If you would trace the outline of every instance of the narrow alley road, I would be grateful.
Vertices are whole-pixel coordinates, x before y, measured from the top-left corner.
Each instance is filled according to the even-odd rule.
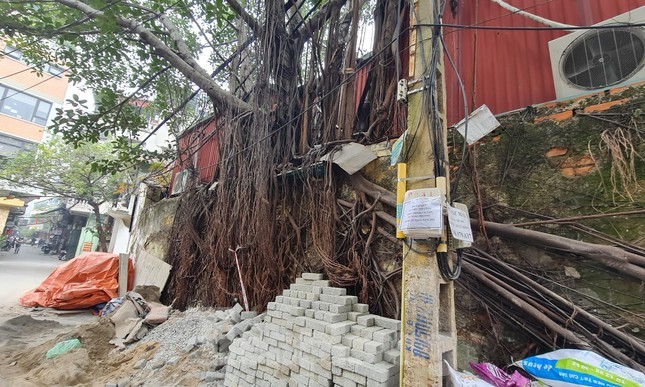
[[[19,253],[14,254],[13,250],[0,252],[0,307],[17,306],[19,297],[29,290],[37,286],[59,265],[65,262],[59,261],[57,257],[52,255],[46,255],[36,246],[22,245]]]

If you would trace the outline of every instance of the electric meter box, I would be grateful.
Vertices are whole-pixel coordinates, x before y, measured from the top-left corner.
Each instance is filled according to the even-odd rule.
[[[444,224],[444,218],[443,214],[444,204],[444,196],[441,190],[437,188],[420,189],[410,190],[405,193],[399,230],[404,233],[407,238],[414,239],[421,239],[438,238],[442,237]]]

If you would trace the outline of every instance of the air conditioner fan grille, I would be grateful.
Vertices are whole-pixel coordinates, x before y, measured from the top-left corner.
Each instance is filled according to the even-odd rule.
[[[571,43],[564,53],[561,60],[561,69],[563,77],[571,84],[581,89],[596,89],[620,83],[628,79],[645,65],[645,37],[642,28],[613,28],[605,30],[594,30],[587,32]]]

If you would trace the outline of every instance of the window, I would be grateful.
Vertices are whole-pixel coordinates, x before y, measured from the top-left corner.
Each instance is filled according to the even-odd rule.
[[[21,51],[14,47],[9,45],[5,45],[4,52],[5,56],[12,58],[16,60],[21,61],[23,53]]]
[[[27,64],[23,57],[23,52],[16,48],[7,44],[4,49],[4,55],[11,58],[21,62],[22,63]],[[43,71],[56,77],[60,78],[66,70],[58,65],[48,63],[44,65]],[[34,66],[36,67],[39,65],[35,64]]]
[[[0,113],[35,123],[39,125],[46,125],[47,121],[52,105],[51,103],[32,96],[4,86],[0,86]]]
[[[65,71],[66,70],[61,67],[53,64],[47,64],[45,67],[45,71],[50,74],[60,78],[61,76]]]

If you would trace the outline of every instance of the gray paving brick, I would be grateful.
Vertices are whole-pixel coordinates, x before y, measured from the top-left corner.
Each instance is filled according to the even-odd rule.
[[[352,341],[357,338],[359,338],[359,336],[352,334],[344,334],[342,338],[342,344],[348,347],[352,347]]]
[[[332,287],[323,287],[322,289],[322,293],[326,295],[341,296],[345,296],[347,293],[346,289],[342,288]]]
[[[350,356],[350,352],[351,348],[347,346],[341,344],[337,344],[332,346],[331,351],[332,356],[337,357],[346,357]]]
[[[299,284],[291,284],[290,286],[290,290],[294,290],[299,291],[316,294],[321,294],[322,292],[322,287],[318,286]]]
[[[320,346],[319,347],[321,351],[327,354],[331,354],[331,352],[333,344],[326,342],[320,342]]]
[[[371,379],[382,383],[386,382],[393,377],[399,373],[399,367],[386,362],[379,362],[375,364],[362,364],[361,370],[365,371],[369,379]]]
[[[369,342],[370,340],[365,338],[359,337],[357,338],[355,338],[352,343],[352,349],[356,349],[362,351],[364,350],[364,347],[365,343]]]
[[[348,312],[348,320],[356,322],[358,317],[361,316],[365,315],[368,313],[356,312]]]
[[[369,313],[369,306],[366,304],[359,303],[355,303],[354,305],[353,303],[352,309],[354,312]]]
[[[400,350],[398,349],[393,349],[386,351],[384,354],[384,360],[390,363],[398,366],[399,364],[400,354]]]
[[[390,349],[384,344],[376,341],[368,341],[368,342],[364,344],[364,351],[370,354],[376,355],[379,354],[383,354],[386,350]]]
[[[376,325],[381,327],[398,331],[400,330],[401,323],[400,320],[392,319],[380,316],[376,316],[375,319],[375,323]]]
[[[325,333],[332,335],[343,335],[350,332],[352,326],[356,324],[355,323],[350,321],[340,321],[342,322],[338,322],[327,325]]]
[[[342,375],[343,377],[356,383],[359,385],[365,385],[366,383],[366,377],[355,372],[350,372],[352,371],[345,370]]]
[[[295,332],[303,336],[309,336],[309,337],[313,336],[313,329],[309,327],[304,326],[304,327],[296,325],[293,329],[294,331]]]
[[[375,325],[375,315],[365,315],[363,316],[359,316],[356,321],[357,323],[358,324],[366,327],[370,327]]]
[[[383,329],[373,333],[373,340],[378,342],[385,343],[392,342],[398,340],[398,332],[394,330],[388,329]]]
[[[347,313],[351,312],[351,305],[344,305],[330,304],[329,307],[329,311],[332,313]]]
[[[318,320],[310,318],[306,318],[306,327],[314,329],[316,331],[325,332],[328,323]]]
[[[383,329],[385,329],[384,328],[377,326],[373,326],[371,327],[365,327],[361,332],[361,337],[368,338],[366,339],[372,340],[373,336],[374,333]]]
[[[288,310],[287,312],[293,316],[304,316],[305,310],[307,309],[297,306],[289,306]]]
[[[358,387],[357,383],[351,380],[341,376],[342,377],[338,377],[334,376],[333,382],[335,386],[346,387]]]
[[[307,295],[306,300],[315,301],[319,300],[319,294],[309,293],[307,293]]]
[[[356,324],[350,328],[353,335],[358,336],[360,337],[362,332],[366,327]]]
[[[320,300],[322,301],[340,305],[350,305],[352,304],[357,303],[358,299],[356,296],[336,296],[324,294],[320,294]]]
[[[341,343],[342,337],[340,336],[335,336],[329,335],[320,331],[314,331],[314,338],[325,341],[332,344],[337,344]]]
[[[302,278],[308,280],[323,280],[324,278],[324,274],[320,273],[302,273]]]

